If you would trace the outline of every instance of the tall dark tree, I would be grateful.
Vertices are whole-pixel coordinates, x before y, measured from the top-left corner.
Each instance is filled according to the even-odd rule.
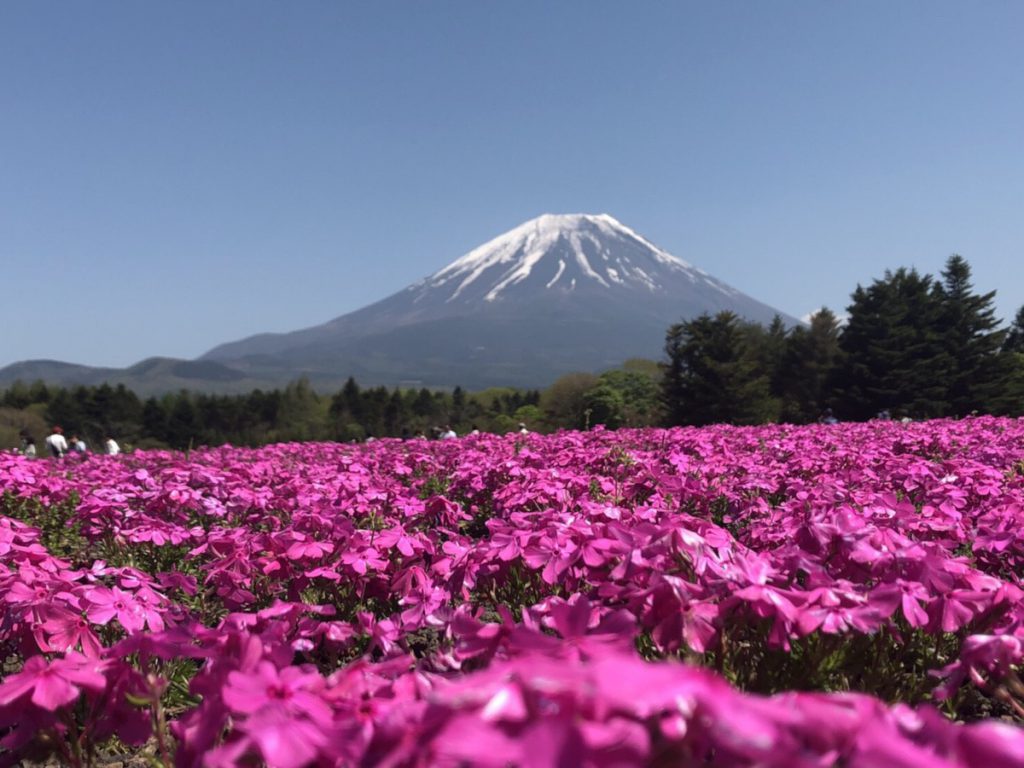
[[[456,424],[460,424],[465,417],[466,403],[466,396],[464,391],[461,386],[456,386],[452,392],[451,401],[451,406],[450,421]]]
[[[947,261],[942,274],[943,280],[940,289],[943,309],[940,320],[940,332],[953,363],[949,373],[947,398],[951,415],[962,416],[975,411],[990,410],[993,402],[999,397],[1006,371],[1003,358],[998,355],[1007,332],[998,328],[993,302],[995,291],[980,295],[973,293],[970,266],[964,258],[954,254]]]
[[[744,331],[748,338],[752,356],[759,371],[765,374],[769,380],[771,393],[775,396],[781,396],[781,383],[783,356],[790,333],[781,317],[777,313],[767,328],[755,323],[744,324]]]
[[[2,400],[0,402],[4,407],[19,409],[25,408],[32,403],[28,385],[20,380],[15,380],[3,394]]]
[[[869,419],[882,410],[919,418],[943,416],[949,411],[947,382],[955,364],[940,330],[945,310],[942,291],[930,275],[920,275],[916,270],[901,268],[866,287],[858,286],[848,307],[849,319],[840,336],[840,347],[845,357],[834,378],[837,410],[843,418]]]
[[[304,441],[320,439],[325,436],[322,426],[320,399],[307,378],[303,377],[296,381],[289,383],[282,392],[277,421],[276,438],[285,441]]]
[[[162,442],[167,442],[167,412],[162,402],[153,397],[149,397],[143,405],[142,414],[142,431],[145,436]]]
[[[1003,352],[1024,353],[1024,305],[1018,311],[1009,329],[1003,344]]]
[[[794,328],[786,340],[778,373],[778,392],[782,400],[782,420],[795,423],[808,423],[818,418],[825,408],[831,407],[829,385],[840,357],[839,338],[839,320],[828,308],[823,308],[811,316],[808,326]]]
[[[418,391],[411,407],[412,412],[416,415],[422,417],[430,417],[436,415],[436,402],[430,390],[424,387]]]
[[[706,314],[671,327],[666,336],[667,361],[663,383],[663,397],[667,415],[672,425],[700,425],[714,423],[753,424],[771,420],[775,415],[767,374],[760,370],[739,318],[735,314],[725,311],[713,316]]]
[[[196,411],[190,393],[182,389],[176,396],[172,396],[168,413],[166,432],[166,440],[173,448],[184,449],[196,444],[199,428]]]
[[[80,429],[84,418],[82,405],[72,392],[65,388],[61,388],[52,394],[46,409],[46,417],[50,424],[60,426],[69,433]]]
[[[397,388],[391,393],[384,411],[384,424],[387,434],[392,435],[398,435],[404,424],[406,418],[406,414],[404,401],[399,390]]]
[[[43,381],[37,379],[29,386],[29,396],[32,403],[48,403],[52,396],[52,392]]]

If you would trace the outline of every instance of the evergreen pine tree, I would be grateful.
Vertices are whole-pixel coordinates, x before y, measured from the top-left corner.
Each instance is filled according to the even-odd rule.
[[[919,417],[941,416],[948,412],[947,383],[954,363],[940,332],[944,309],[941,291],[929,275],[922,276],[912,269],[899,268],[896,272],[887,271],[883,279],[874,281],[868,288],[857,286],[848,309],[849,319],[839,338],[843,359],[833,380],[837,412],[845,418],[868,419],[883,410]]]
[[[1018,311],[1012,324],[1009,329],[1003,344],[1003,351],[1007,352],[1024,353],[1024,305]]]
[[[667,360],[664,365],[662,383],[662,401],[668,426],[676,426],[686,423],[687,413],[687,387],[686,383],[688,372],[683,353],[684,348],[688,342],[688,331],[684,323],[678,323],[669,327],[666,334],[665,351]]]
[[[971,272],[967,261],[959,255],[953,255],[947,260],[942,276],[941,294],[943,307],[941,318],[940,331],[953,363],[949,376],[947,397],[952,415],[962,416],[978,410],[989,410],[1000,392],[1006,371],[999,353],[1007,331],[999,329],[993,305],[995,291],[980,295],[975,294],[970,280]]]
[[[150,397],[144,403],[141,416],[143,436],[155,440],[167,443],[167,413],[160,401],[154,397]]]
[[[840,357],[838,319],[829,309],[823,308],[811,316],[808,326],[793,329],[786,341],[779,370],[779,390],[782,400],[782,420],[795,423],[808,423],[817,419],[824,410],[831,405],[828,386]]]
[[[735,314],[724,310],[713,317],[707,314],[671,327],[667,333],[666,350],[669,359],[663,386],[663,395],[667,412],[673,424],[703,425],[713,423],[753,424],[771,420],[775,415],[774,403],[770,395],[768,375],[761,370],[739,319]]]
[[[466,403],[466,396],[464,391],[461,386],[456,386],[452,392],[451,401],[451,405],[450,420],[452,424],[461,424],[465,417]]]
[[[172,400],[167,419],[166,438],[171,447],[184,450],[195,444],[198,433],[198,425],[195,408],[190,393],[182,389]]]

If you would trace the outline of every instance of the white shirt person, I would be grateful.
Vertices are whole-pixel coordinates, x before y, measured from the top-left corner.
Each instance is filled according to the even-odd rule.
[[[46,438],[45,443],[50,452],[53,457],[62,457],[68,452],[68,444],[62,433],[62,428],[56,425],[50,435]]]

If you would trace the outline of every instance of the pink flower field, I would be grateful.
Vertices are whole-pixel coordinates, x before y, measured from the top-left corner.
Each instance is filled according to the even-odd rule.
[[[1017,674],[1024,650],[1024,421],[979,418],[961,421],[620,431],[471,437],[440,442],[381,440],[364,445],[299,444],[53,460],[0,456],[0,637],[5,658],[0,693],[0,763],[85,766],[141,758],[165,766],[698,766],[867,767],[1024,766],[1024,686]]]

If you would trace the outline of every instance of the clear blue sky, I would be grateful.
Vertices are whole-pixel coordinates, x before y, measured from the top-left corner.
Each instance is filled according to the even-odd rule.
[[[241,2],[3,3],[0,19],[0,364],[41,357],[91,364],[126,365],[150,355],[195,357],[216,344],[258,332],[290,330],[322,322],[401,289],[486,240],[541,212],[608,212],[668,250],[771,305],[797,316],[823,304],[841,310],[854,286],[901,264],[936,273],[953,251],[970,260],[979,289],[998,289],[998,311],[1008,319],[1024,301],[1024,4],[1016,2],[556,2]]]

